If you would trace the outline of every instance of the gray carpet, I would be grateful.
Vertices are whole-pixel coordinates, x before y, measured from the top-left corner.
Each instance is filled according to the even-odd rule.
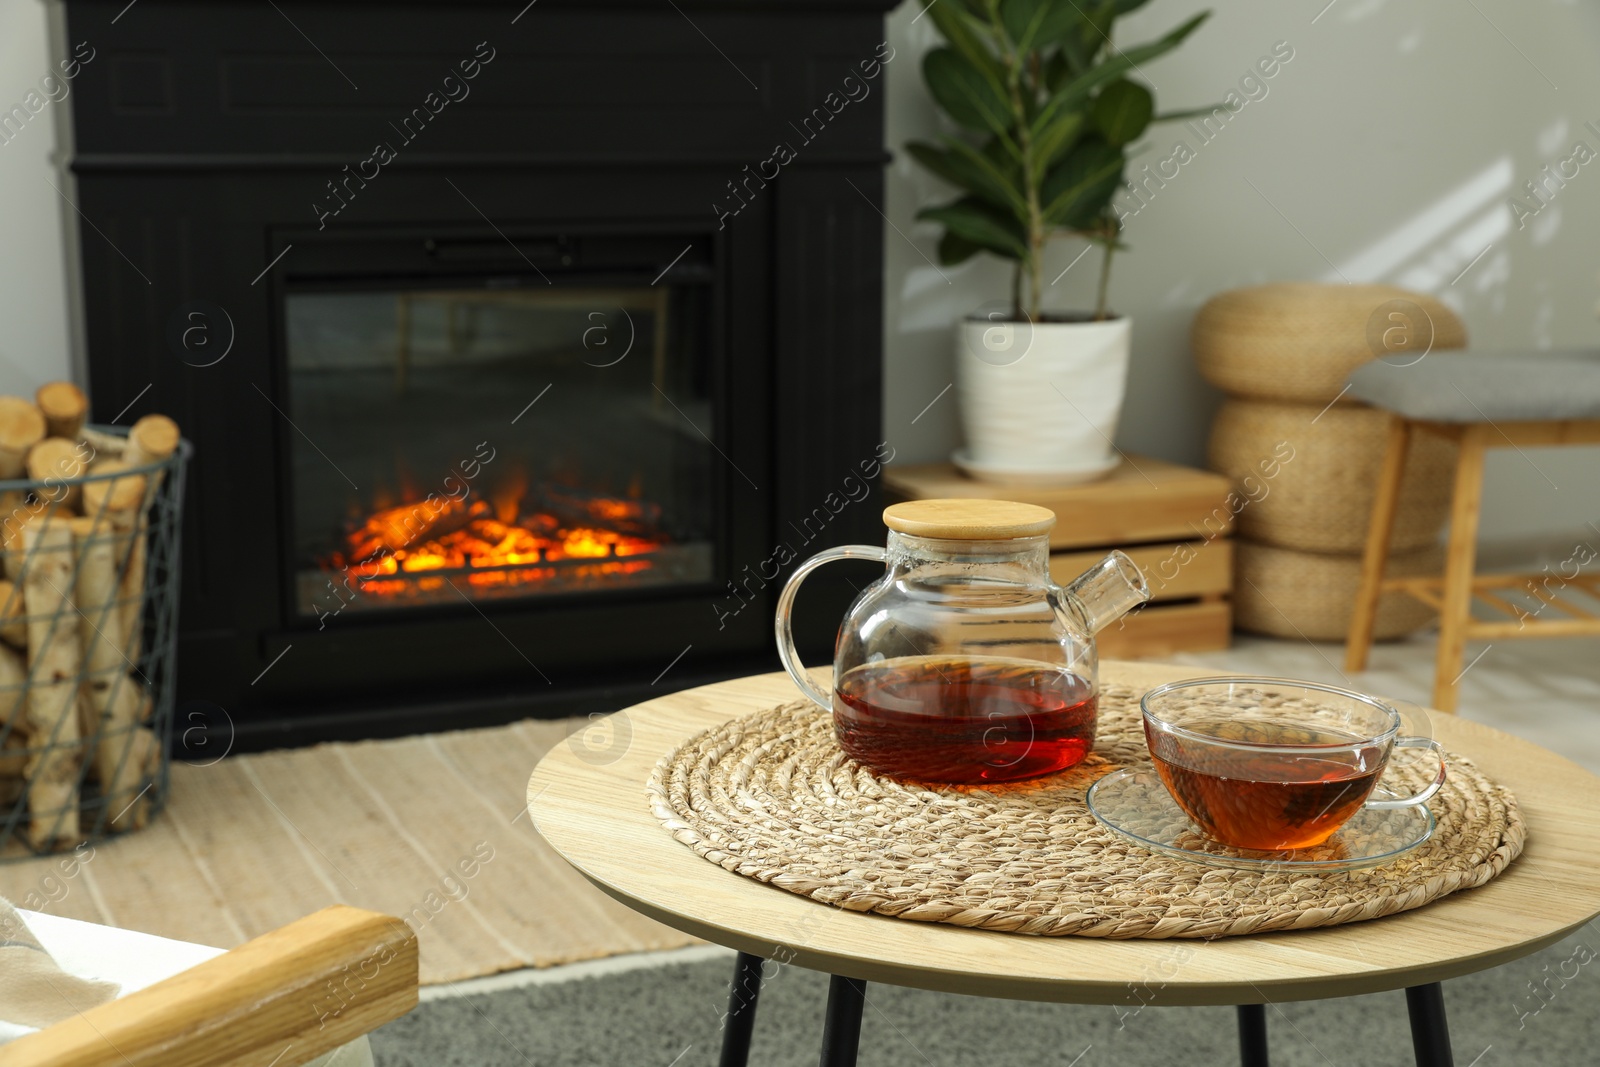
[[[624,1065],[628,1067],[711,1067],[716,1064],[732,956],[727,961],[693,962],[426,1003],[372,1036],[378,1067],[566,1067],[570,1065]],[[1173,1064],[1238,1064],[1232,1008],[1148,1008],[1122,1019],[1114,1008],[1008,1002],[869,985],[860,1067],[1021,1067],[1168,1067]],[[1559,945],[1518,962],[1444,983],[1457,1067],[1587,1067],[1600,1061],[1600,962],[1591,962],[1600,940],[1591,926]],[[1413,1064],[1404,994],[1393,993],[1267,1008],[1274,1067]],[[827,977],[786,966],[762,990],[751,1064],[763,1067],[812,1067],[817,1064]]]

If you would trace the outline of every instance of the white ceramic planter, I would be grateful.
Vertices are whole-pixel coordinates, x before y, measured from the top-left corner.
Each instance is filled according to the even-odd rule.
[[[1032,324],[970,319],[956,326],[956,374],[966,446],[953,457],[959,466],[976,476],[1000,480],[1064,483],[1092,480],[1113,470],[1119,459],[1112,446],[1124,397],[1130,348],[1130,320],[1123,318],[1099,322]]]

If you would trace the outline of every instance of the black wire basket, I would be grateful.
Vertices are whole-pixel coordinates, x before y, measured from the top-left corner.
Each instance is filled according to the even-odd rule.
[[[118,463],[128,432],[91,426],[82,431],[73,469],[90,469],[84,476],[0,481],[0,673],[0,862],[65,850],[144,826],[168,799],[184,473],[193,448],[182,440],[167,458],[135,466]]]

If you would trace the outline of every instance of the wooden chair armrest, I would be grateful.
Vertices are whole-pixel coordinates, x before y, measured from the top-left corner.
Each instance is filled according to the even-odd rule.
[[[144,989],[0,1047],[1,1067],[296,1067],[411,1011],[418,999],[418,945],[414,932],[398,918],[341,905],[326,908]]]

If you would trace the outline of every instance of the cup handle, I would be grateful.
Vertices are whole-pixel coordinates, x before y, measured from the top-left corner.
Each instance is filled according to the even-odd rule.
[[[1439,759],[1439,771],[1431,783],[1420,792],[1409,797],[1389,800],[1368,800],[1364,806],[1373,809],[1397,809],[1421,804],[1435,795],[1445,782],[1447,777],[1447,768],[1442,745],[1434,739],[1414,736],[1406,736],[1395,739],[1394,748],[1426,748],[1432,750]]]
[[[886,562],[889,555],[883,547],[864,545],[847,545],[823,551],[812,557],[796,568],[787,581],[779,597],[775,619],[775,628],[778,651],[783,664],[799,688],[812,700],[824,709],[832,711],[832,694],[817,685],[801,662],[793,639],[791,617],[793,604],[802,580],[823,564],[842,559],[862,559]]]

